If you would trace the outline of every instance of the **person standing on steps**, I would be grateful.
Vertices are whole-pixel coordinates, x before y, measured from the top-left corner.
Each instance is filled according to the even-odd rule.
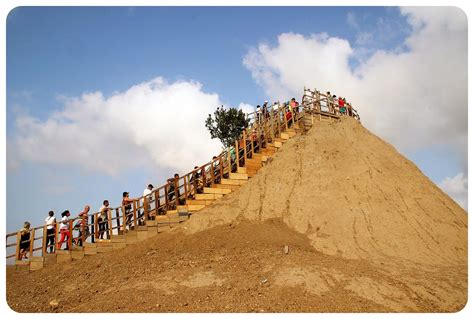
[[[262,122],[266,120],[265,119],[269,117],[268,108],[268,101],[264,101],[262,108]]]
[[[23,227],[20,231],[20,240],[19,251],[18,260],[23,260],[21,259],[27,258],[27,254],[29,251],[31,242],[30,239],[30,223],[26,220]]]
[[[78,214],[79,220],[76,224],[74,228],[78,230],[79,232],[78,236],[75,241],[76,245],[81,246],[83,245],[83,234],[86,241],[90,234],[90,233],[88,225],[88,213],[90,210],[90,206],[86,204],[83,211]]]
[[[109,202],[108,200],[104,200],[102,205],[99,211],[98,218],[99,235],[99,239],[104,239],[104,231],[107,235],[107,239],[111,239],[108,230],[108,213],[111,209],[109,207]]]
[[[146,197],[146,201],[148,216],[145,217],[149,220],[154,220],[155,216],[156,213],[152,212],[154,213],[151,212],[151,207],[150,203],[151,203],[153,199],[153,195],[152,190],[153,190],[153,186],[152,184],[148,184],[147,188],[143,191],[143,208],[145,211],[145,199]],[[144,222],[143,219],[142,222]]]
[[[333,95],[332,98],[333,108],[334,114],[339,115],[340,111],[339,113],[339,107],[337,103],[336,104],[337,100],[337,99],[336,95]]]
[[[127,192],[123,192],[122,205],[123,209],[124,209],[123,213],[126,217],[126,221],[125,230],[127,225],[128,226],[130,230],[132,218],[132,204],[134,201],[134,199],[129,198],[129,193]]]
[[[340,113],[346,115],[345,101],[346,100],[341,97],[339,97],[338,102]]]
[[[168,200],[168,206],[167,210],[170,210],[175,209],[178,204],[179,199],[180,195],[179,190],[179,174],[175,173],[173,178],[169,178],[167,181],[168,185],[168,194],[167,192]],[[171,203],[174,197],[175,197],[175,193],[177,193],[177,198],[175,199],[175,203]]]
[[[66,250],[69,250],[69,238],[71,235],[69,227],[69,220],[70,214],[69,210],[65,210],[61,215],[62,219],[61,218],[60,226],[59,228],[61,237],[57,244],[57,250],[60,250],[63,242],[66,241]]]
[[[54,216],[54,212],[49,210],[48,217],[45,219],[47,235],[46,242],[46,251],[49,246],[50,253],[53,253],[55,243],[56,223],[56,219]]]

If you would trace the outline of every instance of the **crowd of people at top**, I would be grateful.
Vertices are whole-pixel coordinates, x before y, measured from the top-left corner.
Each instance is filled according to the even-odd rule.
[[[293,116],[301,112],[301,107],[299,102],[293,97],[291,100],[282,103],[276,102],[269,106],[266,100],[261,106],[257,104],[255,114],[255,119],[256,123],[262,123],[266,119],[270,118],[271,112],[275,115],[281,107],[284,107],[284,111],[285,117],[288,123],[291,124],[291,120]],[[341,96],[331,95],[330,91],[326,91],[326,99],[321,99],[321,101],[326,101],[329,113],[336,114],[346,115],[350,116],[354,116],[355,111],[350,103],[346,101],[346,98]]]
[[[354,113],[354,110],[351,104],[352,103],[347,102],[345,98],[340,96],[338,97],[335,95],[331,95],[331,91],[327,91],[326,94],[327,107],[328,107],[330,113],[346,115],[350,116],[354,116],[353,111]]]

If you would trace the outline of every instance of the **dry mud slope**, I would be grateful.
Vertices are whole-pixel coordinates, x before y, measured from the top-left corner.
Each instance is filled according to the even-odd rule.
[[[401,155],[391,146],[369,132],[355,120],[348,118],[336,123],[317,122],[307,135],[296,137],[286,143],[270,163],[237,192],[231,194],[195,215],[186,223],[169,233],[160,235],[143,243],[130,246],[116,253],[93,256],[66,266],[58,265],[26,275],[7,270],[7,302],[15,311],[104,312],[337,312],[452,312],[461,310],[467,301],[467,213],[423,175],[417,167]],[[58,308],[51,308],[48,303],[53,299],[60,301]]]

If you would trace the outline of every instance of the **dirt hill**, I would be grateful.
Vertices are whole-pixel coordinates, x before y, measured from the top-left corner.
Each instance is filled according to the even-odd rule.
[[[389,145],[369,132],[355,120],[348,118],[337,123],[317,122],[307,135],[295,137],[287,142],[268,165],[237,192],[232,193],[191,217],[189,221],[171,232],[126,248],[116,253],[99,255],[66,265],[58,265],[25,275],[7,269],[7,301],[15,311],[130,312],[246,312],[251,311],[278,312],[459,311],[467,301],[467,213],[423,175],[418,168]],[[60,306],[52,308],[49,304],[54,298]]]

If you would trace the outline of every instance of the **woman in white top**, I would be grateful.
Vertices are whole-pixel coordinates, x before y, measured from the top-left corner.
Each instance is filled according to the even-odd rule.
[[[54,216],[54,212],[49,210],[48,217],[45,219],[47,230],[46,251],[49,246],[50,252],[51,253],[53,253],[55,241],[56,223],[56,219]]]

